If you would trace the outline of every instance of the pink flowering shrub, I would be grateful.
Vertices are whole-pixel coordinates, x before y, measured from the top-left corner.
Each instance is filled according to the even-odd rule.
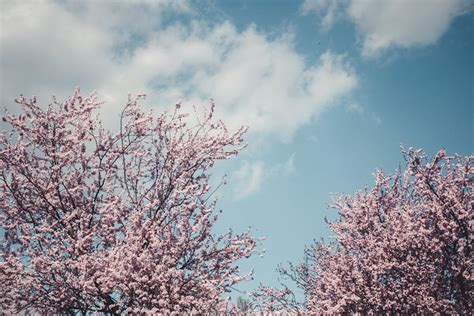
[[[353,196],[337,195],[333,207],[339,211],[339,219],[327,223],[337,236],[328,244],[317,242],[305,250],[306,258],[303,264],[280,267],[280,272],[295,282],[304,293],[304,302],[297,305],[291,292],[287,287],[280,290],[261,286],[253,295],[263,310],[281,309],[332,314],[351,313],[452,314],[470,314],[473,309],[474,262],[472,244],[474,220],[473,176],[473,156],[462,158],[458,156],[448,157],[442,149],[431,159],[427,159],[421,150],[402,149],[406,162],[406,170],[389,175],[376,171],[374,188],[357,191]]]
[[[234,285],[250,277],[240,272],[234,262],[255,252],[258,240],[250,236],[249,231],[235,235],[231,230],[222,235],[216,235],[211,231],[218,217],[215,200],[210,200],[209,172],[216,160],[232,158],[243,148],[242,137],[245,127],[231,134],[221,122],[213,119],[214,104],[205,117],[196,116],[196,125],[181,111],[179,102],[172,114],[165,113],[154,119],[151,113],[143,113],[138,106],[139,97],[130,99],[120,115],[120,130],[116,134],[104,128],[94,113],[101,105],[96,96],[82,97],[78,90],[64,103],[54,102],[45,109],[37,105],[35,98],[29,100],[22,97],[16,100],[23,111],[17,115],[6,113],[3,119],[12,129],[12,133],[0,133],[0,250],[0,309],[14,313],[32,311],[48,314],[67,314],[96,312],[145,314],[217,311],[227,305],[221,295]]]

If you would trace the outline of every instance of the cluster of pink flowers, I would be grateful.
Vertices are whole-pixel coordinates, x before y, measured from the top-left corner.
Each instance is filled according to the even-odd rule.
[[[211,199],[210,170],[216,161],[233,157],[246,146],[241,139],[247,128],[230,133],[221,121],[213,120],[214,102],[208,112],[191,117],[181,112],[181,101],[177,102],[174,111],[155,117],[140,110],[139,101],[144,96],[129,99],[120,116],[120,129],[115,134],[105,128],[94,113],[101,105],[95,94],[83,98],[77,89],[73,96],[61,103],[56,100],[45,109],[37,105],[35,99],[19,98],[20,114],[5,113],[3,120],[12,130],[0,133],[0,310],[13,313],[30,312],[61,314],[115,313],[160,314],[227,312],[237,310],[224,296],[234,285],[251,277],[238,269],[236,262],[257,252],[259,238],[252,237],[249,231],[216,235],[212,230],[218,218],[215,199]],[[263,311],[340,314],[345,313],[428,313],[468,314],[474,307],[474,264],[472,244],[474,221],[474,157],[447,156],[443,149],[429,160],[421,150],[402,149],[407,168],[388,176],[381,171],[375,172],[375,185],[350,195],[336,195],[332,207],[340,212],[338,220],[326,221],[337,237],[327,243],[317,242],[305,249],[305,263],[279,267],[280,273],[295,282],[304,294],[304,302],[299,302],[288,286],[278,289],[262,286],[251,294],[250,306],[257,302]]]
[[[388,176],[381,171],[375,173],[375,184],[372,188],[358,191],[353,196],[337,195],[333,207],[339,211],[339,219],[328,223],[329,227],[335,232],[336,238],[329,243],[317,242],[306,250],[306,259],[303,264],[280,268],[280,272],[296,282],[303,291],[305,300],[298,307],[299,311],[334,314],[347,313],[397,313],[406,314],[419,313],[426,314],[445,313],[468,314],[473,311],[474,283],[474,265],[472,239],[474,235],[474,195],[473,156],[462,158],[458,156],[448,157],[444,150],[439,151],[431,160],[427,159],[422,150],[402,149],[406,162],[406,170]],[[262,287],[254,293],[264,310],[294,308],[294,300],[287,287],[281,290]]]
[[[215,211],[216,200],[210,198],[209,172],[216,160],[232,158],[243,148],[242,136],[247,128],[230,133],[221,122],[213,119],[214,105],[202,118],[197,114],[195,121],[181,112],[179,102],[172,113],[164,113],[156,118],[151,113],[143,113],[138,104],[141,97],[130,98],[120,117],[120,131],[113,133],[103,127],[94,113],[101,105],[95,94],[83,98],[78,90],[65,102],[55,101],[45,109],[37,105],[35,99],[18,98],[17,102],[22,108],[21,115],[6,113],[3,120],[12,127],[12,133],[0,133],[0,221],[2,229],[0,255],[0,309],[12,312],[36,311],[42,313],[136,313],[145,314],[217,311],[227,305],[222,293],[250,276],[240,272],[235,262],[256,252],[259,239],[252,237],[248,231],[236,235],[230,229],[227,234],[217,235],[211,231],[219,213]]]

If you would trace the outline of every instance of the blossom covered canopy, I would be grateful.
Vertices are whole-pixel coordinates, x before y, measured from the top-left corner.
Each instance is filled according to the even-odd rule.
[[[306,259],[303,264],[280,268],[280,272],[294,281],[304,292],[305,302],[301,304],[296,301],[292,291],[285,285],[281,290],[262,286],[253,294],[264,310],[282,309],[330,314],[351,313],[376,313],[427,314],[442,313],[468,314],[473,310],[474,284],[474,265],[472,239],[474,235],[474,200],[473,196],[474,184],[473,163],[474,157],[447,156],[445,150],[441,150],[431,159],[427,159],[422,150],[402,149],[406,162],[406,171],[399,170],[393,175],[387,175],[380,171],[375,172],[375,185],[370,189],[359,190],[353,195],[337,195],[333,207],[339,211],[339,219],[327,223],[337,236],[329,243],[317,242],[305,250]]]
[[[241,274],[235,260],[249,256],[256,251],[257,239],[251,237],[249,231],[235,235],[231,230],[220,236],[211,232],[218,217],[215,200],[210,200],[209,170],[217,160],[233,157],[243,148],[242,135],[247,129],[242,128],[234,133],[229,132],[222,123],[213,119],[214,104],[203,117],[196,112],[195,120],[180,111],[178,103],[173,113],[164,113],[156,118],[141,111],[138,102],[141,97],[130,98],[120,116],[120,129],[116,134],[104,128],[93,112],[101,106],[95,94],[83,98],[78,90],[62,104],[56,100],[45,109],[38,106],[35,99],[20,98],[16,100],[23,111],[17,115],[6,113],[3,120],[12,127],[12,133],[0,133],[0,223],[4,231],[1,237],[0,268],[0,308],[10,312],[37,311],[44,313],[75,313],[79,312],[138,313],[207,312],[223,308],[226,302],[221,295],[233,285],[248,278],[249,274]]]

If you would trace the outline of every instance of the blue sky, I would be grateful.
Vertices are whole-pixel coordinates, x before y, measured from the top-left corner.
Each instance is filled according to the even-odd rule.
[[[6,1],[0,4],[1,103],[10,108],[11,100],[20,93],[27,95],[36,94],[45,104],[52,93],[66,98],[78,84],[86,94],[95,89],[107,103],[102,111],[106,124],[113,127],[127,93],[147,92],[146,105],[160,111],[182,98],[185,105],[206,104],[209,97],[215,96],[218,114],[231,128],[243,124],[251,126],[246,139],[250,146],[234,161],[217,164],[216,178],[226,173],[228,185],[218,192],[223,213],[216,231],[232,227],[238,232],[252,225],[257,236],[266,236],[264,258],[257,257],[241,264],[242,269],[255,269],[254,281],[237,286],[241,290],[250,290],[260,283],[274,285],[278,276],[275,271],[278,263],[302,259],[304,246],[319,238],[332,235],[323,225],[331,193],[350,193],[372,183],[372,174],[376,167],[391,172],[403,161],[399,148],[400,144],[424,149],[430,156],[443,146],[450,153],[469,154],[473,152],[474,29],[473,2],[458,0],[420,0],[380,1],[376,0],[248,1],[137,1],[100,3],[96,1]]]

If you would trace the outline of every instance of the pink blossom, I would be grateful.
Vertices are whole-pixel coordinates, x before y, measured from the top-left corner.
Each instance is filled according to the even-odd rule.
[[[77,89],[73,96],[61,104],[56,100],[45,109],[37,106],[35,100],[17,99],[23,110],[21,116],[6,113],[4,119],[20,136],[0,134],[0,221],[5,234],[1,238],[0,271],[0,309],[13,313],[30,311],[45,314],[94,313],[122,313],[159,314],[218,311],[224,303],[222,295],[233,285],[249,278],[234,265],[236,261],[255,253],[259,239],[253,238],[249,233],[216,235],[211,231],[219,213],[215,211],[215,201],[207,201],[212,191],[209,185],[210,169],[216,160],[231,158],[244,147],[241,138],[247,129],[243,128],[230,134],[221,122],[213,120],[212,111],[198,125],[188,126],[184,114],[153,116],[140,110],[138,102],[144,96],[130,97],[120,116],[120,131],[115,133],[103,128],[94,113],[102,104],[94,94],[83,98]]]
[[[340,218],[327,224],[337,235],[330,243],[317,242],[305,250],[305,261],[298,265],[290,264],[289,268],[280,267],[281,274],[294,281],[304,291],[304,302],[295,303],[292,292],[285,286],[282,291],[261,286],[253,295],[264,310],[287,309],[320,314],[343,314],[350,313],[373,314],[471,314],[473,309],[474,285],[473,275],[474,267],[472,242],[474,224],[473,199],[474,180],[473,167],[474,156],[463,158],[446,156],[445,150],[441,150],[431,159],[426,158],[421,150],[402,149],[406,163],[406,170],[387,175],[380,171],[375,172],[375,185],[369,189],[360,190],[351,195],[336,195],[332,207],[339,212]]]

